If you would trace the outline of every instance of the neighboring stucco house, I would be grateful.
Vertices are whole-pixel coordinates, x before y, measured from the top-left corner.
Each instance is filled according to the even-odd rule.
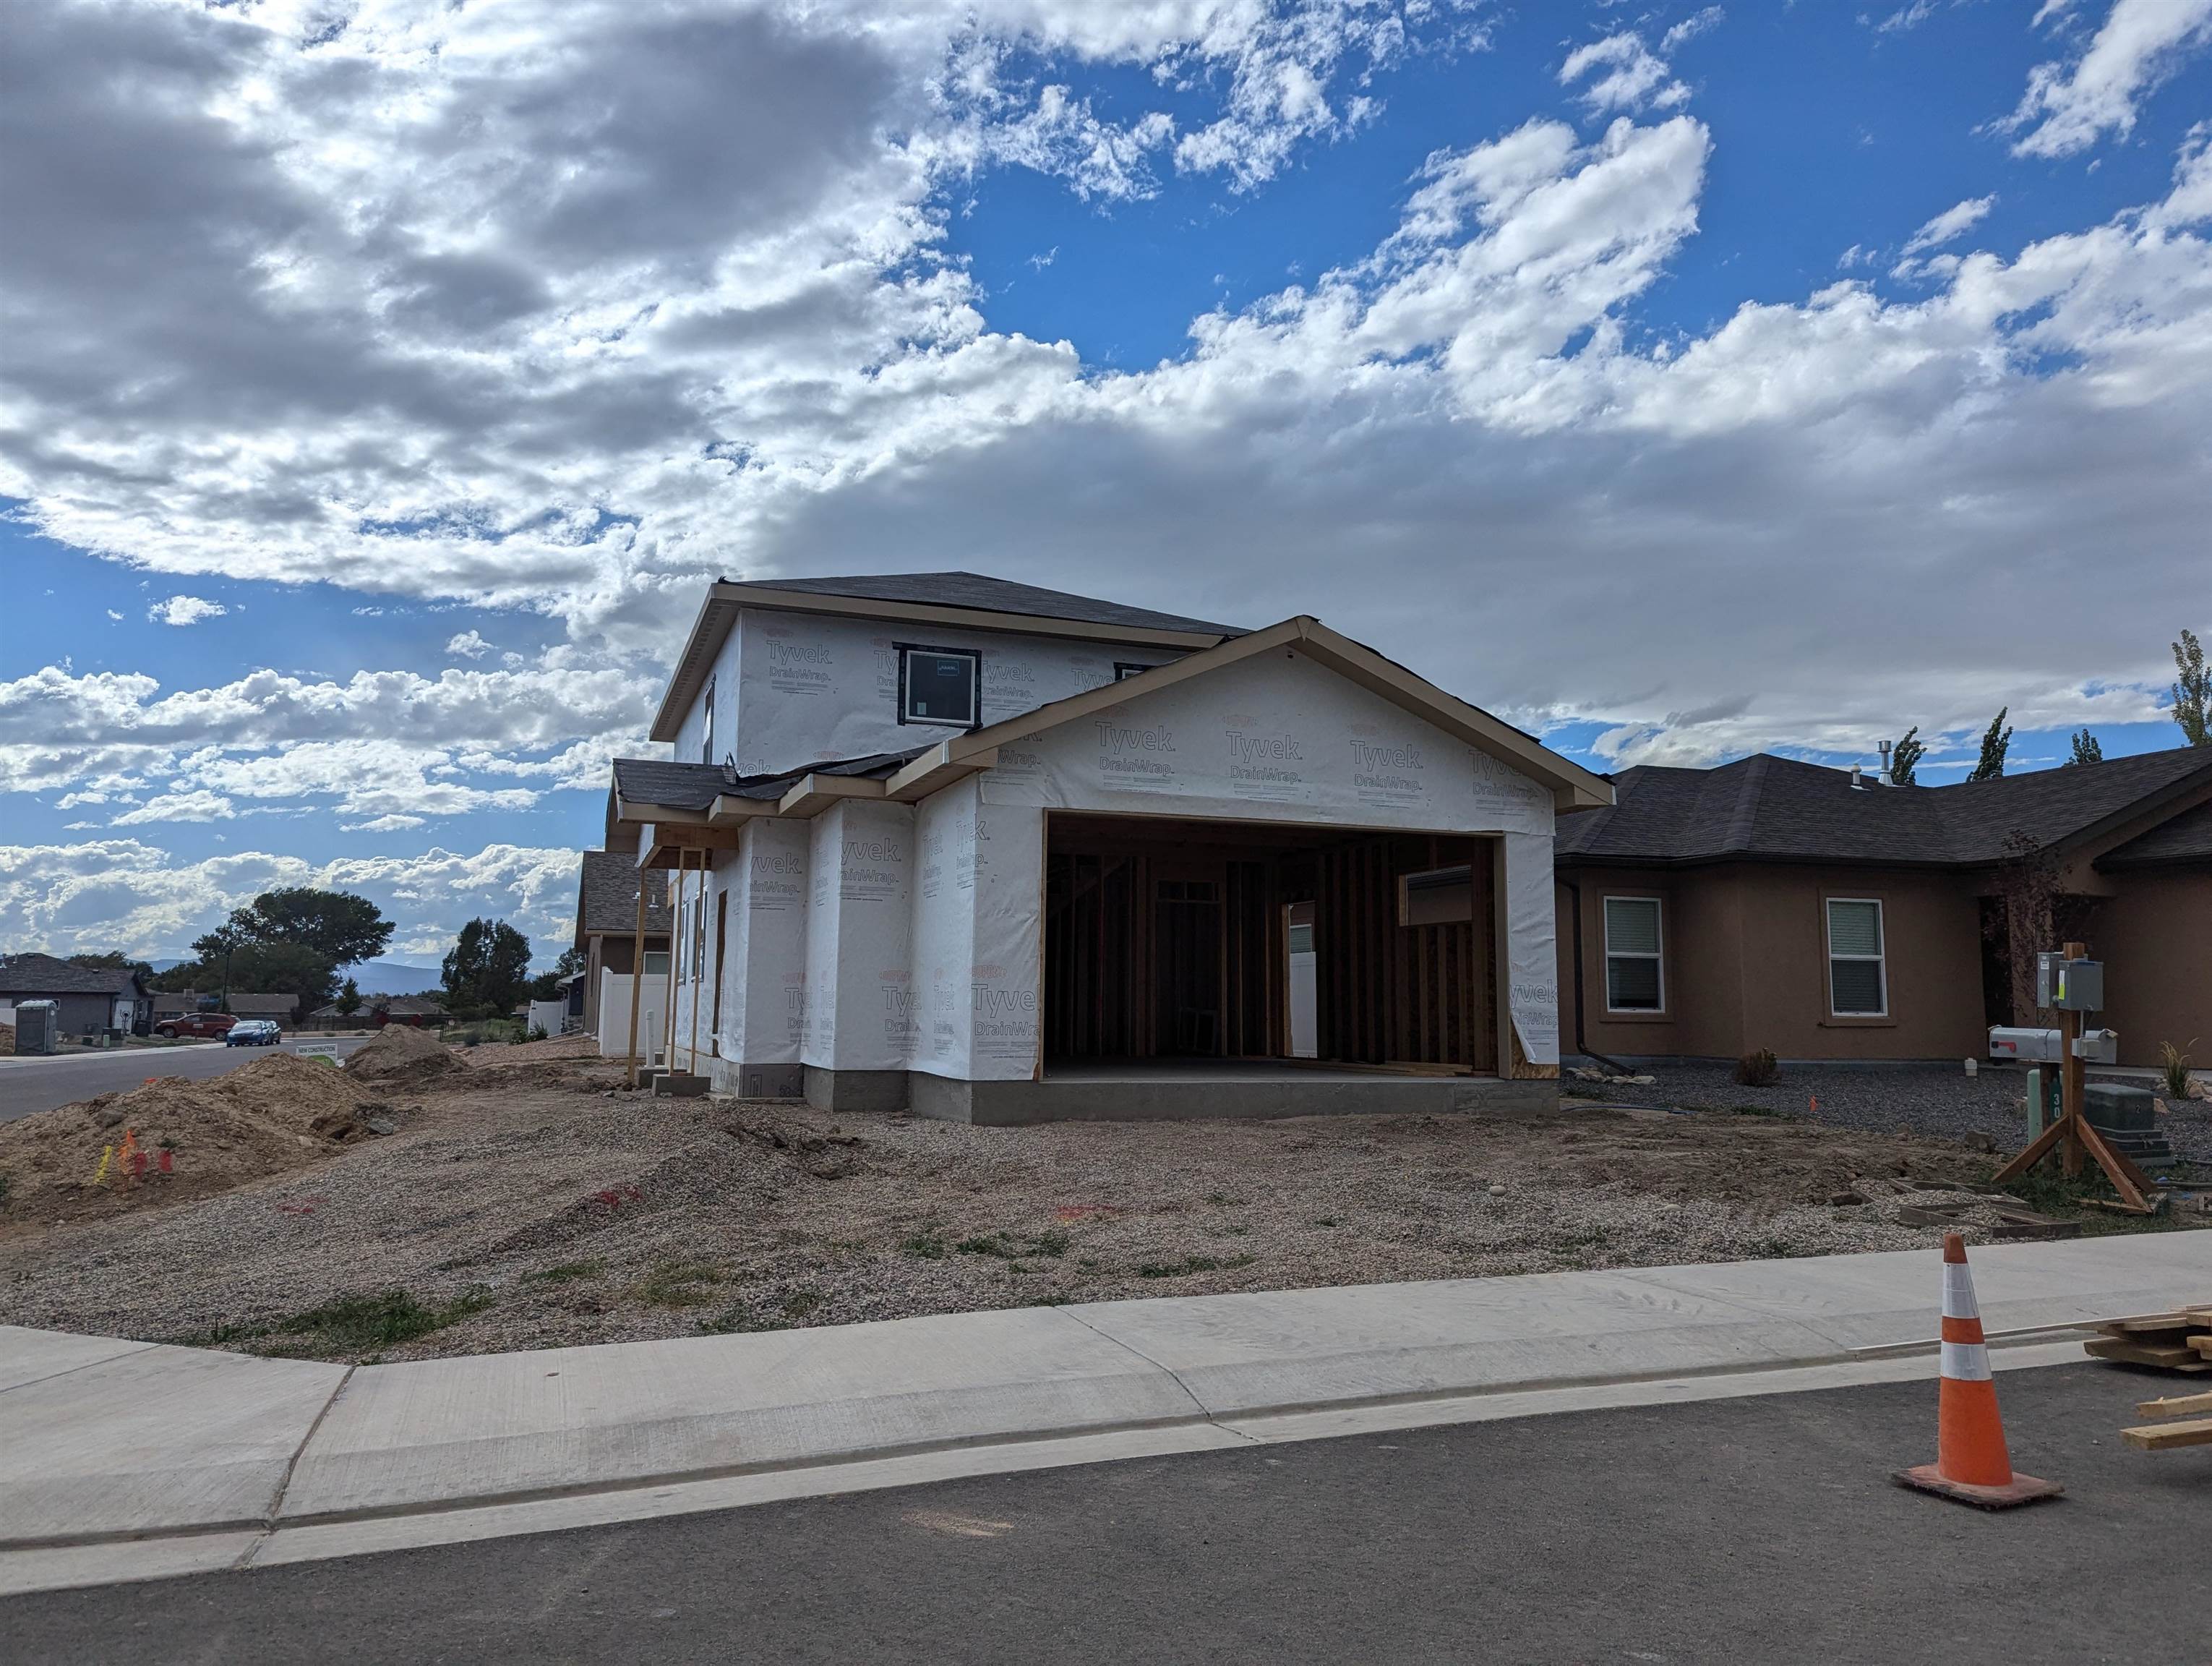
[[[2051,897],[2057,935],[2083,940],[2105,965],[2108,1007],[2094,1022],[2118,1032],[2122,1065],[2154,1066],[2161,1042],[2212,1043],[2212,751],[2182,749],[1944,787],[1893,787],[1847,772],[1760,754],[1715,769],[1634,768],[1615,776],[1616,806],[1564,821],[1558,841],[1559,976],[1568,1046],[1618,1058],[1736,1057],[1761,1048],[1798,1059],[1955,1059],[1986,1055],[1990,1025],[2045,1025],[2018,993],[2034,952],[2056,942],[2010,940],[2022,897]]]
[[[228,999],[228,1011],[237,1018],[268,1018],[287,1028],[296,1023],[300,999],[296,994],[233,993]],[[217,1005],[221,991],[156,992],[152,998],[153,1016],[155,1022]]]
[[[10,1007],[27,1000],[55,1000],[59,1033],[71,1038],[107,1033],[143,1032],[149,1020],[152,1001],[138,975],[133,970],[82,967],[61,958],[38,952],[0,956],[0,1004]]]
[[[730,1091],[989,1122],[1551,1104],[1558,1066],[1551,851],[1554,814],[1609,803],[1608,785],[1522,733],[1305,617],[1255,632],[962,573],[714,584],[673,672],[652,733],[674,759],[616,761],[606,845],[669,875],[676,970],[665,1043],[672,1060]],[[1295,1000],[1290,968],[1293,952],[1311,958]]]
[[[656,870],[641,869],[635,849],[586,851],[582,855],[574,946],[585,956],[584,970],[569,992],[581,992],[570,1008],[586,1031],[599,1031],[605,978],[629,976],[638,943],[638,903],[645,901],[643,945],[647,975],[665,976],[670,927],[665,875]]]

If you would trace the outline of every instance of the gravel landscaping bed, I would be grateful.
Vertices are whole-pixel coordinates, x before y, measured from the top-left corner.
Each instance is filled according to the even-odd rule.
[[[1957,1140],[1986,1137],[1998,1152],[2015,1152],[2027,1142],[2025,1104],[2027,1071],[2019,1067],[1985,1067],[1969,1079],[1960,1065],[1846,1067],[1784,1065],[1778,1084],[1753,1088],[1735,1081],[1733,1064],[1685,1062],[1638,1068],[1657,1079],[1650,1085],[1566,1081],[1571,1096],[1587,1096],[1610,1104],[1692,1109],[1744,1107],[1798,1116],[1838,1127],[1892,1134],[1900,1128]],[[2195,1099],[2168,1103],[2168,1114],[2158,1119],[2178,1157],[2212,1170],[2212,1102]]]
[[[1942,1228],[1899,1219],[1914,1206],[1954,1206],[1971,1239],[1986,1238],[1996,1205],[1977,1192],[1996,1159],[1956,1140],[1898,1133],[1895,1112],[1859,1127],[1716,1110],[1686,1115],[1566,1102],[1556,1114],[974,1127],[898,1116],[828,1116],[783,1103],[656,1099],[613,1091],[616,1066],[538,1055],[502,1069],[442,1061],[398,1043],[386,1061],[398,1130],[217,1196],[42,1226],[0,1209],[0,1322],[325,1359],[395,1359],[830,1323],[1048,1303],[1931,1247]]]

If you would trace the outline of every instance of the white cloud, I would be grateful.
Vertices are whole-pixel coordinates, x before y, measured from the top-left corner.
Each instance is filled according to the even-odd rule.
[[[173,626],[182,627],[192,625],[204,620],[224,616],[229,610],[223,605],[196,596],[178,594],[155,604],[149,610],[149,619]]]
[[[1662,37],[1662,50],[1670,53],[1691,40],[1718,25],[1724,18],[1724,9],[1718,5],[1709,5],[1670,27]]]
[[[1121,373],[994,325],[988,297],[942,245],[975,177],[1016,155],[1101,196],[1171,165],[1247,188],[1364,119],[1367,71],[1414,50],[1425,7],[1224,1],[915,0],[900,9],[515,0],[500,9],[364,5],[311,50],[283,9],[53,3],[10,33],[11,178],[25,181],[0,258],[11,314],[0,483],[44,532],[161,573],[352,585],[368,605],[505,605],[558,619],[568,641],[540,664],[315,680],[268,673],[167,692],[144,677],[51,669],[0,686],[0,786],[44,793],[112,775],[143,797],[204,792],[247,810],[318,806],[358,827],[603,782],[607,752],[633,745],[706,576],[956,566],[1249,623],[1312,610],[1468,695],[1534,722],[1597,717],[1692,751],[1969,723],[2008,698],[2017,713],[2072,713],[2091,680],[2147,689],[2171,670],[2132,596],[2192,594],[2212,403],[2212,262],[2198,226],[2212,183],[2195,140],[2165,198],[2020,248],[1929,260],[1909,302],[1850,282],[1740,307],[1709,330],[1652,331],[1644,302],[1698,232],[1712,141],[1659,57],[1631,35],[1586,47],[1567,85],[1615,116],[1600,134],[1491,112],[1409,184],[1399,228],[1364,258],[1193,324],[1182,357]],[[1149,74],[1176,113],[1171,145],[1140,99],[1084,103],[1100,66]],[[2015,652],[2069,586],[2068,659],[2038,669]],[[111,171],[84,176],[83,133],[100,133]]]
[[[1651,52],[1636,33],[1625,31],[1580,46],[1569,54],[1557,74],[1559,85],[1569,86],[1595,71],[1595,77],[1577,94],[1593,112],[1676,106],[1688,99],[1688,88],[1672,79],[1667,63]]]
[[[125,826],[165,822],[205,822],[232,818],[235,813],[231,800],[218,793],[201,788],[161,793],[112,818],[111,825]]]
[[[1908,257],[1943,246],[1957,239],[1982,221],[1994,207],[1996,198],[1994,194],[1962,201],[1927,221],[1905,241],[1901,252]]]
[[[487,641],[476,630],[472,629],[455,635],[446,642],[445,650],[447,654],[472,660],[481,658],[496,646]]]
[[[2005,126],[2027,130],[2012,146],[2014,155],[2062,157],[2087,149],[2109,131],[2125,138],[2134,129],[2138,101],[2172,73],[2187,54],[2212,42],[2212,0],[2116,0],[2087,48],[2070,62],[2049,62],[2033,68],[2021,100]],[[2047,4],[2034,20],[2039,25],[2054,9]]]
[[[410,830],[425,824],[425,818],[412,815],[392,813],[380,816],[362,822],[343,824],[341,830],[379,832]]]
[[[119,622],[125,617],[120,612],[112,609],[105,610],[106,617],[112,622]]]
[[[262,890],[301,884],[346,890],[368,897],[399,927],[399,939],[415,951],[442,953],[462,923],[477,914],[505,916],[537,939],[541,951],[562,947],[573,927],[579,860],[574,850],[491,844],[471,854],[433,849],[401,858],[352,858],[315,863],[289,855],[244,851],[187,862],[135,838],[112,838],[75,843],[0,847],[0,941],[62,953],[112,949],[143,956],[172,956]]]

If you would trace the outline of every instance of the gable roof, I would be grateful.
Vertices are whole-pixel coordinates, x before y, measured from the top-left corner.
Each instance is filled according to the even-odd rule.
[[[2212,756],[2185,748],[1977,782],[1926,787],[1852,787],[1850,772],[1760,753],[1712,769],[1637,767],[1615,775],[1616,806],[1562,824],[1554,850],[1559,861],[1686,864],[1727,860],[1832,861],[1911,866],[1979,866],[2005,860],[2008,839],[2021,834],[2044,848],[2078,840],[2212,782]]]
[[[636,927],[636,910],[641,885],[647,903],[645,930],[648,935],[665,936],[671,929],[665,877],[658,872],[637,868],[635,857],[626,852],[601,850],[582,852],[575,942],[580,947],[588,933],[633,934]],[[702,768],[707,766],[661,766],[656,768]]]
[[[734,581],[719,578],[711,587],[678,659],[649,734],[654,741],[672,741],[738,613],[744,609],[805,612],[1196,650],[1241,634],[1239,628],[960,571],[938,573],[826,576]]]
[[[2094,865],[2100,870],[2154,866],[2188,862],[2212,862],[2212,799],[2173,818],[2100,857]]]
[[[131,970],[82,967],[53,956],[33,952],[0,956],[0,995],[34,997],[63,994],[117,994],[139,992],[138,975]]]

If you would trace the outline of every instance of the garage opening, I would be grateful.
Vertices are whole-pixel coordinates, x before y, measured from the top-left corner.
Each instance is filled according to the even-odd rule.
[[[1224,1061],[1440,1073],[1498,1074],[1498,842],[1493,839],[1263,824],[1207,823],[1055,813],[1048,820],[1042,1006],[1044,1063]]]

